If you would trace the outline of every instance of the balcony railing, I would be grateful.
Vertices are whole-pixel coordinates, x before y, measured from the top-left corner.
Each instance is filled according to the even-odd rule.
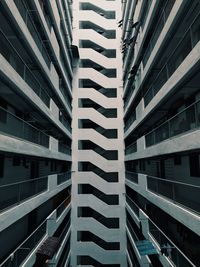
[[[129,171],[126,171],[125,175],[126,173],[126,179],[127,179],[137,184],[138,184],[138,173],[133,172]]]
[[[32,142],[38,144],[47,148],[49,148],[49,136],[43,132],[33,126],[27,122],[16,116],[7,110],[1,107],[0,108],[0,116],[4,117],[4,121],[0,120],[0,131],[9,135]]]
[[[133,211],[137,216],[138,218],[139,216],[139,211],[140,209],[138,205],[134,202],[132,198],[131,198],[127,195],[126,194],[126,199],[127,203],[131,208]]]
[[[65,210],[67,208],[71,201],[71,195],[69,196],[57,207],[56,212],[56,218],[59,218],[61,215]]]
[[[64,144],[60,143],[59,144],[58,151],[65,154],[70,155],[71,155],[71,148],[68,146]]]
[[[136,119],[136,113],[134,110],[130,115],[129,119],[125,122],[125,128],[124,126],[125,133],[128,129]]]
[[[60,236],[59,235],[59,240],[62,242],[66,236],[66,235],[70,228],[71,223],[70,219],[64,228]]]
[[[125,155],[127,155],[137,152],[137,142],[135,142],[131,144],[127,147],[126,147],[125,151]]]
[[[28,29],[33,38],[45,61],[48,67],[49,68],[50,68],[51,62],[51,60],[44,44],[44,42],[41,38],[39,33],[36,27],[32,18],[33,14],[34,13],[37,11],[28,10],[28,8],[23,0],[14,0],[15,3]],[[34,14],[34,15],[38,15],[36,14]]]
[[[38,227],[37,227],[35,231],[13,252],[12,253],[4,262],[0,264],[0,267],[17,267],[21,266],[21,265],[30,254],[31,252],[44,237],[46,234],[47,222],[46,220]]]
[[[159,72],[151,86],[144,96],[144,103],[145,107],[149,104],[154,97],[160,90],[170,77],[181,64],[200,39],[200,34],[198,30],[198,26],[200,23],[200,13],[198,13],[193,22],[178,43],[176,47],[169,57],[166,63]]]
[[[31,179],[23,181],[10,184],[2,185],[0,187],[0,212],[12,206],[18,205],[22,202],[36,195],[40,194],[48,189],[48,177],[41,177],[39,178]]]
[[[145,136],[146,146],[147,147],[149,147],[156,144],[175,136],[194,129],[198,128],[200,125],[200,100],[198,100],[182,111],[178,113],[173,117],[162,124],[153,130]]]
[[[157,23],[154,29],[152,36],[150,40],[147,48],[146,49],[143,59],[143,66],[144,68],[149,58],[161,32],[164,27],[168,17],[172,9],[175,2],[175,0],[167,0],[164,6],[158,19],[157,18]]]
[[[44,7],[44,3],[45,2],[39,1],[40,6],[43,13],[43,15],[44,17],[49,30],[51,33],[51,26],[52,28],[51,20],[49,16],[46,12]]]
[[[38,81],[38,80],[22,58],[6,36],[0,28],[0,37],[1,43],[0,48],[0,52],[3,56],[10,64],[21,77],[30,87],[39,97],[44,103],[47,107],[50,107],[50,100],[51,98],[47,92],[41,85]]]
[[[145,1],[144,8],[143,7],[143,12],[140,24],[142,29],[143,29],[146,23],[146,22],[149,12],[152,2],[153,1]]]
[[[157,177],[147,176],[147,189],[157,194],[165,197],[171,200],[175,203],[179,205],[181,205],[191,210],[196,213],[200,214],[200,201],[199,197],[200,193],[200,186],[186,183],[159,178]]]
[[[70,109],[71,110],[72,109],[71,100],[70,102],[69,97],[66,92],[67,90],[67,89],[60,85],[59,88],[66,102]]]
[[[132,95],[135,90],[135,79],[134,81],[131,85],[127,91],[127,93],[124,99],[124,110],[127,108],[129,101],[130,100]]]
[[[196,265],[192,263],[188,257],[168,238],[162,231],[153,221],[149,219],[149,231],[150,233],[160,246],[160,249],[165,249],[164,255],[167,256],[170,261],[177,267],[196,267]]]
[[[60,110],[59,120],[69,131],[71,134],[72,130],[72,129],[70,124],[66,117],[63,115],[61,111]]]
[[[61,174],[58,174],[57,179],[57,185],[59,185],[71,179],[71,171],[66,172]]]
[[[133,231],[133,227],[132,227],[130,222],[127,220],[127,227],[131,235],[131,236],[135,242],[138,241],[138,238],[134,230]]]

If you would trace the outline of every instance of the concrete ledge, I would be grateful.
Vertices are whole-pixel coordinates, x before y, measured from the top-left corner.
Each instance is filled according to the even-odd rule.
[[[126,180],[126,185],[147,199],[152,203],[174,218],[183,224],[194,232],[198,235],[200,235],[200,226],[199,228],[200,222],[200,217],[196,214],[191,212],[185,208],[184,208],[161,196],[155,194],[150,191],[146,190],[142,188],[138,185]],[[146,179],[146,175],[143,175],[144,179]]]
[[[48,200],[52,197],[56,195],[61,191],[71,185],[71,180],[70,180],[57,186],[52,190],[48,190],[25,201],[18,205],[6,210],[2,213],[0,215],[0,231],[2,231],[7,228],[15,222],[23,217],[42,204]]]
[[[49,149],[31,142],[17,138],[17,137],[5,135],[1,133],[0,136],[0,151],[2,151],[10,153],[14,153],[32,156],[47,158],[61,160],[67,161],[71,161],[71,156],[70,156],[66,154],[50,150]]]
[[[5,58],[1,55],[0,56],[0,75],[4,77],[9,84],[11,84],[12,90],[17,92],[17,94],[20,94],[24,99],[45,116],[55,125],[64,133],[70,138],[71,138],[71,134],[61,122],[59,120],[57,115],[57,117],[53,114],[52,110],[47,107],[39,97],[33,90],[21,77],[13,68]],[[54,102],[54,105],[58,108],[55,104]],[[51,101],[53,101],[52,98]]]
[[[141,82],[138,88],[136,88],[136,89],[132,96],[126,109],[126,113],[127,112],[129,107],[130,107],[132,101],[134,101],[135,97],[140,89],[141,87],[144,83],[155,61],[159,55],[159,53],[165,43],[166,40],[168,36],[173,29],[173,27],[178,19],[179,19],[179,15],[181,11],[182,11],[186,4],[186,2],[182,0],[178,1],[176,1],[166,22],[154,47],[150,57],[148,60],[143,73],[142,72]],[[127,90],[126,87],[125,90]]]
[[[200,129],[195,129],[197,130],[190,131],[166,140],[159,143],[146,148],[145,145],[145,140],[144,136],[141,138],[137,140],[138,148],[137,152],[130,154],[125,157],[125,161],[141,159],[162,155],[187,151],[194,150],[200,148]]]
[[[162,87],[159,91],[143,111],[141,117],[137,118],[137,120],[133,122],[133,123],[126,132],[125,134],[125,138],[127,138],[135,128],[139,126],[152,112],[162,104],[164,100],[174,93],[178,86],[184,82],[196,69],[200,61],[200,40],[184,60],[181,64],[167,81]]]

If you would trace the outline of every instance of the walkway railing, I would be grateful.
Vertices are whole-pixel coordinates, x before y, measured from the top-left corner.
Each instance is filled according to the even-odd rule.
[[[124,126],[125,133],[128,129],[136,119],[136,112],[134,111],[130,114],[130,118],[125,122],[125,128]]]
[[[199,197],[200,193],[200,185],[195,185],[182,182],[169,180],[156,177],[148,176],[147,177],[147,189],[157,194],[165,197],[173,201],[174,203],[182,205],[185,207],[190,209],[196,213],[200,214],[200,201]]]
[[[12,206],[18,205],[22,202],[36,195],[40,194],[48,189],[48,177],[46,176],[44,177],[36,178],[14,183],[3,185],[0,186],[0,212]]]
[[[11,65],[15,70],[21,77],[30,87],[39,97],[44,103],[47,107],[50,107],[50,100],[51,98],[47,92],[41,85],[38,81],[38,80],[28,66],[14,47],[6,36],[0,28],[0,37],[1,43],[0,48],[0,52],[3,56]]]
[[[127,194],[126,196],[126,200],[128,204],[137,216],[139,219],[139,211],[140,209],[138,205],[134,202],[132,198],[130,198]]]
[[[61,174],[58,174],[57,179],[57,185],[59,185],[71,179],[71,173],[73,172],[69,171]]]
[[[71,200],[71,195],[69,196],[57,207],[56,212],[56,218],[59,218],[66,208],[70,204]]]
[[[197,30],[197,28],[200,22],[200,13],[198,13],[198,14],[193,21],[193,22],[178,43],[174,50],[168,58],[167,62],[166,63],[159,72],[151,86],[144,96],[144,103],[145,107],[147,106],[154,97],[160,90],[165,83],[180,65],[200,39],[200,35]]]
[[[19,246],[12,252],[12,256],[11,254],[1,265],[0,263],[0,267],[17,267],[21,266],[21,265],[31,252],[39,243],[46,234],[47,223],[46,219],[42,224],[40,224],[32,234]]]
[[[62,143],[59,143],[58,150],[60,152],[66,154],[71,155],[71,148],[68,146]]]
[[[7,110],[1,107],[0,108],[0,114],[1,118],[0,127],[0,131],[9,135],[32,142],[38,144],[47,148],[49,148],[49,136],[35,127],[30,124]]]
[[[137,184],[138,184],[138,173],[133,172],[129,171],[127,171],[125,172],[126,176],[126,180],[127,179]]]
[[[131,144],[127,147],[126,147],[125,151],[125,155],[131,154],[137,152],[137,142],[135,142]]]
[[[185,132],[199,127],[200,125],[200,100],[198,100],[188,107],[186,108],[182,111],[178,113],[173,117],[168,120],[153,130],[145,136],[146,146],[147,147],[154,145],[177,135]]]
[[[165,248],[165,252],[163,254],[168,257],[169,260],[177,267],[196,267],[196,265],[192,263],[188,257],[170,240],[158,226],[150,219],[149,220],[149,231],[150,233],[157,242],[159,245],[161,249]]]
[[[59,121],[68,129],[71,134],[72,130],[72,129],[70,124],[66,117],[63,115],[61,111],[60,112],[59,117]]]
[[[146,64],[156,43],[160,35],[160,34],[164,27],[170,13],[172,9],[175,2],[175,0],[167,0],[165,3],[164,7],[163,7],[160,15],[158,19],[157,18],[157,23],[152,34],[152,36],[145,51],[145,53],[143,59],[143,66],[145,67]]]
[[[24,1],[22,0],[14,0],[15,3],[28,29],[33,38],[45,61],[48,67],[49,68],[50,68],[51,62],[50,56],[49,55],[44,44],[44,42],[41,38],[39,33],[36,27],[32,18],[32,13],[35,13],[36,11],[29,10]]]

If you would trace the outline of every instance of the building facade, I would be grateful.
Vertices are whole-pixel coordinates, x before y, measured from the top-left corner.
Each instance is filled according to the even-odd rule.
[[[72,131],[73,139],[72,152],[73,156],[72,175],[72,212],[71,216],[72,220],[71,247],[71,266],[126,266],[126,262],[125,249],[126,245],[125,226],[125,196],[123,130],[122,65],[122,61],[120,49],[121,31],[117,26],[117,22],[121,19],[121,5],[120,0],[110,1],[80,0],[74,2],[74,23],[73,42],[79,49],[80,58],[78,67],[74,73],[73,90],[73,118]]]
[[[41,267],[45,266],[66,267],[88,266],[131,267],[200,267],[200,148],[200,16],[200,0],[194,0],[31,0],[0,0],[0,267]]]
[[[72,10],[70,1],[20,0],[2,0],[0,4],[0,132],[0,258],[0,266],[10,266],[15,267],[22,266],[42,266],[41,262],[46,260],[48,255],[43,254],[44,246],[54,242],[54,255],[49,262],[54,266],[66,266],[69,259],[70,241],[70,198],[71,176],[71,130],[72,108],[71,104],[72,94],[72,67],[73,57],[71,48],[72,36]],[[36,252],[43,243],[42,254],[36,256]]]
[[[130,1],[123,2],[123,36],[122,40],[124,92],[125,152],[126,176],[126,187],[127,237],[128,262],[130,266],[200,266],[200,237],[199,196],[200,188],[199,179],[200,175],[199,168],[199,116],[200,112],[199,105],[200,90],[199,85],[200,78],[199,74],[200,60],[200,1],[173,0],[163,1]],[[135,245],[142,240],[149,240],[155,247],[159,254],[142,256]]]

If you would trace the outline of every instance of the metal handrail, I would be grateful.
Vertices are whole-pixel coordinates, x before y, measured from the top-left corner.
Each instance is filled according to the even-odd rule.
[[[144,56],[145,58],[146,53],[149,53],[150,56],[149,49],[150,51],[149,46],[151,47],[152,45],[152,41],[156,33],[157,29],[160,25],[160,21],[162,18],[166,21],[165,22],[163,25],[162,29],[161,29],[158,37],[156,41],[155,40],[154,48],[155,46],[155,45],[165,25],[167,21],[165,15],[166,10],[165,12],[165,10],[167,5],[169,1],[170,0],[167,0],[163,8],[162,9],[162,10],[158,19],[157,18],[157,23],[155,27],[150,40],[149,43],[148,47],[146,49]],[[171,9],[170,11],[171,13],[171,11],[173,7],[173,5]],[[147,62],[149,58],[149,56],[147,60],[146,62],[147,64]],[[169,18],[169,15],[168,16]]]
[[[127,219],[127,226],[126,226],[130,233],[132,238],[133,238],[133,235],[131,234],[134,234],[136,240],[140,240],[139,239],[132,226],[130,221]]]
[[[67,171],[69,172],[65,172],[57,175],[57,185],[59,185],[71,179],[71,176],[67,176],[73,172],[71,171]],[[65,179],[65,174],[67,177],[66,178],[68,179]],[[64,179],[62,179],[63,177],[64,175]]]
[[[62,201],[60,205],[59,203],[59,205],[56,209],[56,210],[62,206],[67,200],[71,198],[71,195],[69,195],[64,201],[63,199],[63,203]]]
[[[126,173],[130,173],[138,175],[139,173],[127,170],[126,169]]]
[[[10,258],[12,258],[15,253],[20,249],[21,249],[21,248],[34,234],[38,231],[40,227],[47,222],[47,219],[46,219],[30,234],[32,235],[30,235],[16,248],[12,253],[12,254],[7,257],[0,265],[0,267],[4,267],[3,266]]]
[[[43,40],[41,38],[39,33],[32,18],[30,14],[32,12],[37,12],[34,10],[28,10],[26,5],[24,1],[22,0],[20,0],[24,8],[24,11],[27,13],[25,14],[26,18],[25,19],[22,15],[22,17],[29,31],[41,54],[42,54],[42,52],[39,47],[35,39],[34,40],[34,36],[32,35],[30,30],[28,26],[27,18],[27,14],[28,14],[30,19],[31,25],[32,25],[34,29],[36,34],[37,34],[37,37],[41,43],[42,47],[44,50],[48,59],[50,64],[47,64],[47,61],[46,63],[48,67],[49,68],[50,68],[51,60],[51,59],[47,51],[45,45],[44,47]],[[17,4],[16,0],[14,0],[16,6],[19,12],[19,14],[21,10],[19,8]]]
[[[189,186],[196,188],[199,188],[200,190],[200,185],[195,185],[186,183],[173,180],[171,180],[163,178],[153,176],[149,175],[147,175],[147,179],[149,178],[162,181],[163,182],[169,182],[174,184],[178,184],[182,185]]]
[[[170,55],[170,57],[169,55],[165,64],[161,69],[157,75],[155,79],[152,83],[150,87],[145,94],[144,97],[145,99],[145,97],[149,92],[152,88],[154,84],[159,77],[159,76],[162,72],[165,69],[163,68],[167,68],[168,65],[170,60],[171,60],[174,54],[179,46],[182,42],[183,40],[186,36],[190,30],[192,26],[198,17],[199,17],[200,13],[200,11],[195,17],[185,33],[184,33],[182,37],[179,41],[174,49]],[[167,73],[168,75],[170,74],[168,73]]]
[[[146,134],[145,133],[145,137],[152,133],[159,128],[165,124],[169,122],[184,112],[193,106],[194,106],[198,103],[200,102],[200,99],[197,100],[191,104],[181,111],[177,113],[169,119],[165,121],[155,128]]]
[[[196,265],[194,265],[190,259],[182,252],[170,238],[153,222],[153,220],[148,217],[148,219],[158,230],[167,240],[168,238],[168,240],[173,246],[176,250],[178,250],[179,253],[190,263],[192,267],[196,267]],[[153,238],[155,237],[151,234],[150,230],[149,232],[153,237]],[[157,243],[158,243],[158,242],[156,239]]]
[[[11,186],[15,185],[19,185],[23,183],[27,183],[40,180],[44,179],[48,177],[48,174],[47,176],[43,176],[38,178],[36,178],[25,180],[18,182],[12,183],[1,185],[0,184],[0,188]]]
[[[0,110],[4,111],[7,115],[8,114],[13,117],[17,120],[21,122],[23,123],[21,124],[27,125],[32,129],[36,130],[40,135],[40,133],[42,134],[46,137],[47,137],[49,141],[50,136],[43,131],[37,128],[28,122],[17,116],[8,110],[0,106]],[[20,138],[27,140],[31,142],[33,142],[28,139],[29,138],[19,137]],[[13,136],[17,136],[18,135],[10,134]],[[4,132],[3,129],[2,132]],[[1,127],[0,130],[1,132]],[[6,134],[6,129],[5,132]]]
[[[35,76],[34,74],[25,62],[14,46],[12,44],[4,33],[2,29],[0,27],[0,34],[4,35],[3,36],[9,44],[9,45],[20,60],[28,71],[30,72],[35,81],[39,86],[40,89],[45,92],[45,94],[49,97],[47,98],[51,99],[50,95],[48,93],[41,85],[38,81],[38,80]],[[31,86],[31,89],[39,96],[34,90],[34,88],[33,90]]]
[[[130,144],[130,145],[125,148],[125,150],[129,150],[127,149],[132,148],[132,146],[136,145],[136,150],[137,148],[137,141],[134,142]]]
[[[56,208],[56,216],[57,218],[60,217],[64,210],[59,214],[58,213],[60,212],[58,212],[61,207],[70,199],[71,201],[71,195],[69,195],[65,200],[60,203],[62,204],[58,204],[60,205]],[[67,208],[70,204],[70,201],[67,206]]]
[[[133,199],[126,194],[126,196],[138,209],[139,211],[141,209]]]
[[[175,204],[193,212],[193,213],[198,214],[200,213],[199,205],[199,201],[193,197],[193,194],[199,194],[200,192],[200,185],[190,184],[182,182],[169,180],[156,177],[147,176],[147,190],[150,191],[171,201]],[[189,194],[187,198],[185,198],[181,192],[188,192]]]

